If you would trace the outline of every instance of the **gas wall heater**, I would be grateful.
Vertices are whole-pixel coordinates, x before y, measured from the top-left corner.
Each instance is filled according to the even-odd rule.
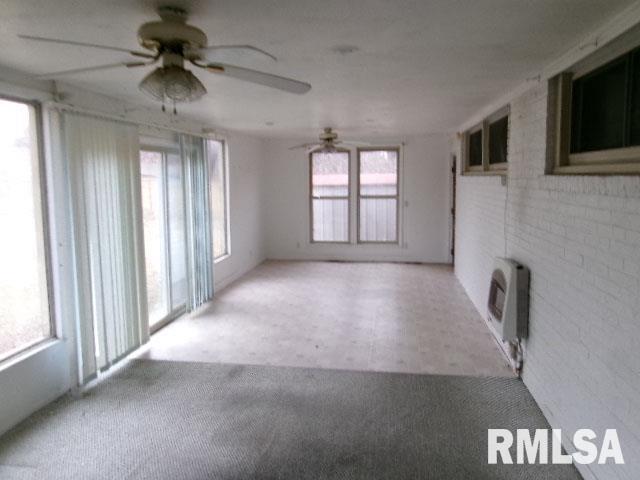
[[[519,339],[526,338],[528,328],[529,302],[529,269],[511,259],[501,258],[496,258],[492,275],[488,302],[489,318],[491,324],[499,338],[506,343]]]

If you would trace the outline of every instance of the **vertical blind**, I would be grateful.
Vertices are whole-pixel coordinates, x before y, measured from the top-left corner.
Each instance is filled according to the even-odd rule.
[[[186,214],[187,248],[189,296],[187,302],[187,310],[191,311],[213,298],[213,256],[209,185],[209,171],[205,147],[205,142],[203,138],[186,135],[181,135],[180,144],[183,161],[186,201]]]
[[[63,160],[67,162],[70,198],[72,207],[77,299],[77,320],[81,382],[85,382],[149,339],[144,272],[144,256],[141,226],[139,144],[137,126],[65,112],[62,121],[64,151]]]

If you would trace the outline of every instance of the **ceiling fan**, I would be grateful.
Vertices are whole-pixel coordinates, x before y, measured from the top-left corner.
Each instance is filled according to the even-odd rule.
[[[330,127],[325,127],[319,137],[319,142],[306,143],[294,146],[289,148],[290,150],[301,149],[313,150],[314,153],[333,153],[339,150],[335,145],[356,146],[369,146],[370,144],[365,142],[349,141],[344,141],[338,140],[338,134]]]
[[[126,53],[138,59],[103,65],[48,73],[37,77],[50,79],[80,73],[104,70],[120,67],[133,68],[153,65],[161,60],[162,64],[146,75],[139,85],[140,90],[153,98],[162,102],[164,111],[166,101],[173,102],[175,111],[175,103],[195,101],[208,92],[205,87],[195,75],[184,67],[185,62],[209,72],[297,94],[304,94],[312,88],[310,84],[292,79],[250,69],[219,62],[207,63],[206,56],[209,52],[226,51],[241,53],[252,53],[273,61],[278,59],[272,54],[252,45],[208,45],[207,35],[201,30],[187,23],[187,12],[181,8],[166,6],[157,9],[161,20],[145,23],[138,29],[138,38],[140,45],[148,51],[140,51],[89,43],[41,37],[29,35],[19,35],[20,38],[36,41],[88,47]]]

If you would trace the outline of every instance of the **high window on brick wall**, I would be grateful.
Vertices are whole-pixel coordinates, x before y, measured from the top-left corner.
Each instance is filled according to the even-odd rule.
[[[551,115],[555,114],[554,131],[556,146],[553,172],[563,174],[640,174],[640,47],[612,58],[601,53],[599,62],[589,62],[587,67],[577,66],[551,80],[550,91],[554,93],[555,104],[551,105]]]
[[[509,131],[509,107],[507,106],[494,113],[467,131],[463,134],[464,150],[464,174],[502,174],[506,173],[508,158],[507,151]]]

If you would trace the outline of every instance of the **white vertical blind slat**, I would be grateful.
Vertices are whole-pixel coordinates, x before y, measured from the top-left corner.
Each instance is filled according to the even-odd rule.
[[[140,177],[138,155],[139,148],[137,128],[132,125],[65,112],[64,120],[66,155],[69,166],[71,196],[75,228],[76,268],[78,277],[79,333],[83,381],[88,380],[101,369],[106,368],[148,339],[146,313],[146,293],[144,287],[144,258],[141,235]]]
[[[209,168],[205,151],[205,141],[201,138],[182,134],[180,138],[181,153],[183,161],[186,195],[186,206],[188,266],[188,285],[189,296],[186,309],[190,312],[213,297],[213,262],[212,227],[209,197]]]

